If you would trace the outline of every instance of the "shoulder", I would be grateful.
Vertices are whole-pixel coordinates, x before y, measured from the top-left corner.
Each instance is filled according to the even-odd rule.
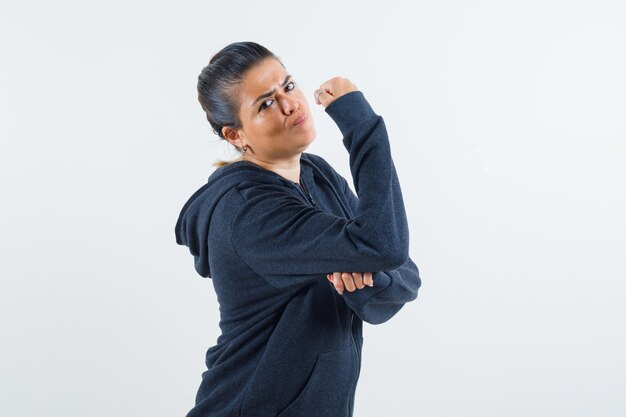
[[[288,187],[284,185],[265,183],[261,183],[249,181],[245,181],[235,187],[236,193],[242,202],[249,202],[255,199],[270,197],[289,197],[293,196],[293,192],[290,191]]]
[[[318,155],[310,153],[303,153],[304,157],[322,173],[327,176],[335,180],[343,178],[332,166],[331,164],[322,157]]]
[[[303,152],[302,157],[305,160],[316,166],[318,168],[324,171],[333,172],[335,171],[333,167],[322,157],[313,153]]]
[[[339,186],[342,190],[347,183],[346,179],[334,169],[330,163],[320,156],[315,154],[309,153],[303,153],[310,162],[329,180],[336,186]]]

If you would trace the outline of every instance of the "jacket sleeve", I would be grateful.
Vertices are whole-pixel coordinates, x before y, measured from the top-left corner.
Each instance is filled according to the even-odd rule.
[[[295,289],[321,279],[326,281],[326,275],[335,271],[375,271],[392,270],[405,264],[408,258],[409,238],[407,219],[400,187],[392,157],[386,128],[382,117],[374,112],[361,91],[357,90],[341,96],[325,108],[325,112],[335,121],[343,136],[343,143],[349,154],[350,168],[359,199],[356,215],[351,219],[331,214],[305,203],[286,187],[278,184],[252,184],[248,181],[236,186],[242,198],[231,224],[231,243],[235,251],[250,269],[278,288]]]
[[[373,271],[374,286],[358,289],[352,292],[344,291],[343,296],[346,303],[362,320],[371,324],[380,324],[386,322],[400,310],[405,303],[416,299],[421,285],[421,280],[418,267],[409,256],[406,262],[399,268],[387,271]],[[332,170],[343,194],[353,212],[359,206],[359,199],[349,187],[347,181],[336,171]],[[336,271],[340,272],[369,271],[362,268],[352,271]]]

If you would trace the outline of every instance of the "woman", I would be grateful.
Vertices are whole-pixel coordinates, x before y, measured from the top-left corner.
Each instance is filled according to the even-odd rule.
[[[194,406],[186,417],[206,416],[303,417],[347,417],[353,414],[355,392],[360,370],[363,320],[376,325],[392,318],[406,302],[416,299],[421,282],[418,269],[408,255],[409,237],[406,213],[383,119],[373,111],[362,92],[350,81],[338,76],[322,84],[315,92],[315,104],[322,105],[341,131],[358,197],[351,191],[346,180],[319,156],[304,152],[316,136],[307,100],[278,57],[256,42],[237,42],[223,48],[200,73],[198,85],[199,100],[215,133],[242,152],[242,159],[227,163],[222,161],[203,186],[192,195],[182,209],[176,227],[177,243],[189,246],[198,274],[211,278],[220,306],[220,334],[217,344],[207,350],[206,364]]]

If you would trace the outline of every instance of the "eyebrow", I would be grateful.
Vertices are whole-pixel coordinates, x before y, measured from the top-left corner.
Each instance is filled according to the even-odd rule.
[[[267,97],[268,97],[275,93],[275,89],[272,89],[272,90],[261,95],[252,103],[252,107],[253,106],[260,100]],[[284,87],[288,82],[291,77],[292,76],[288,74],[285,79],[281,85],[281,87]]]

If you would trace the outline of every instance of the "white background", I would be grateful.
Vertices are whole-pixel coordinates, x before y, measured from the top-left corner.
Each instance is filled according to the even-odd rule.
[[[174,226],[183,203],[211,175],[214,160],[236,158],[235,150],[212,133],[197,100],[196,78],[213,54],[233,41],[254,40],[278,54],[308,96],[319,136],[307,151],[320,154],[350,180],[348,157],[336,125],[312,99],[315,87],[336,75],[351,79],[385,119],[409,217],[411,254],[424,280],[418,298],[381,326],[364,324],[363,366],[356,396],[355,417],[416,416],[623,416],[626,412],[623,390],[626,385],[624,280],[626,144],[626,11],[620,1],[380,1],[252,2],[218,1],[20,1],[0,3],[0,172],[1,176],[0,261],[0,415],[15,417],[184,416],[191,407],[204,369],[204,356],[219,334],[217,305],[211,282],[196,274],[188,249],[175,243]]]

